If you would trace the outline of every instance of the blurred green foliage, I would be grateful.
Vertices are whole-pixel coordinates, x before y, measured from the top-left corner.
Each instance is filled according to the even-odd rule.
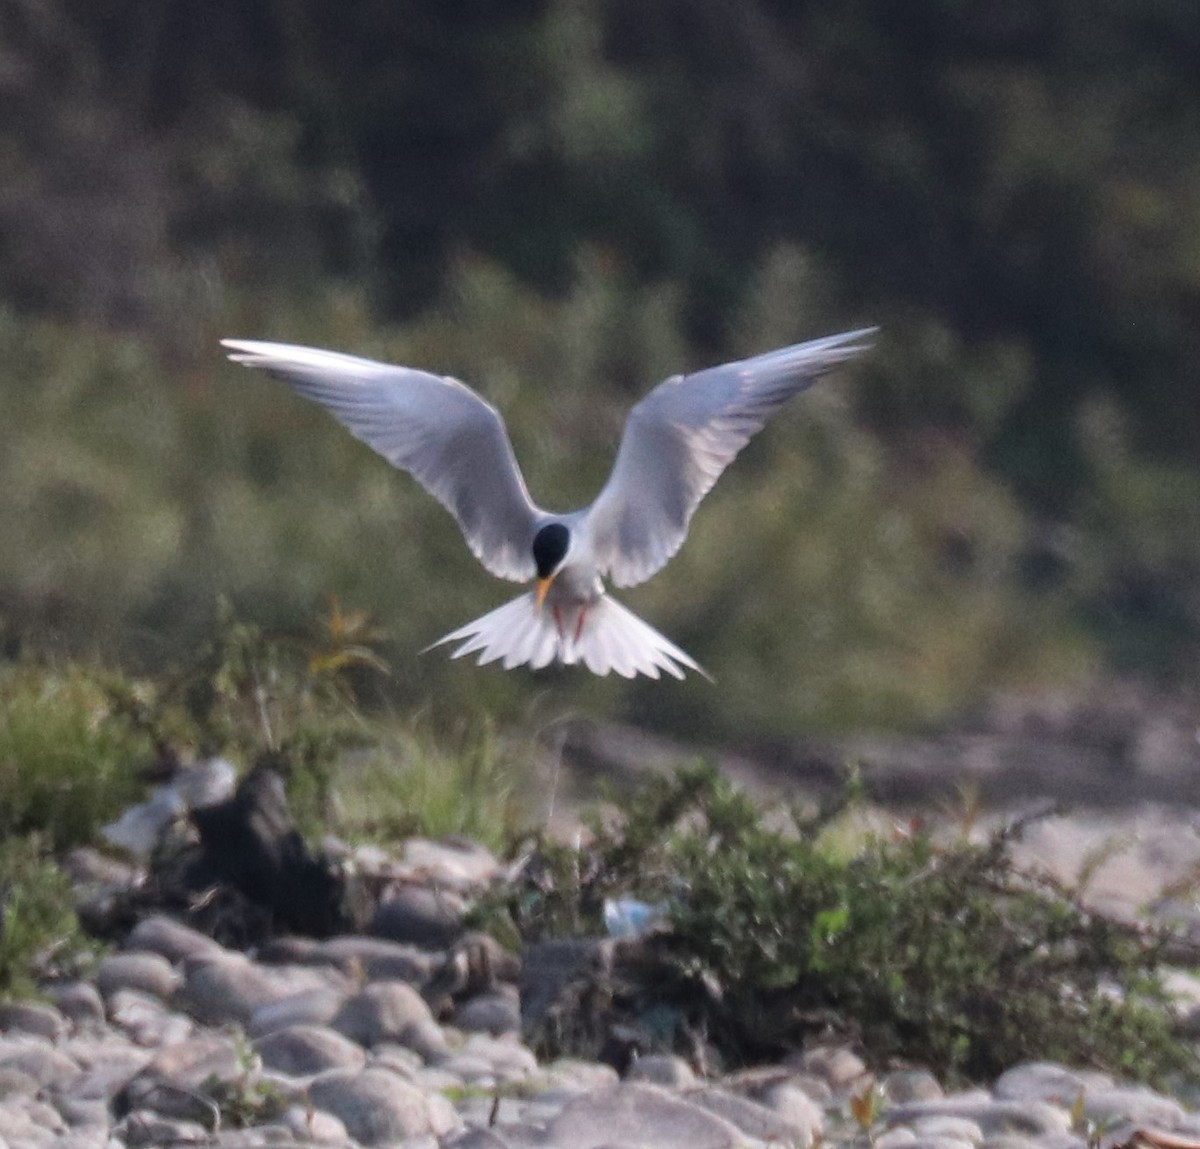
[[[7,838],[36,833],[45,848],[58,851],[90,842],[99,827],[116,816],[143,791],[134,771],[150,759],[150,740],[127,719],[109,691],[109,676],[76,665],[60,670],[22,665],[0,669],[0,837]]]
[[[168,19],[144,4],[0,0],[0,233],[0,490],[0,637],[130,654],[153,667],[185,656],[212,633],[217,595],[270,631],[296,629],[330,593],[380,619],[391,639],[388,696],[405,706],[431,704],[438,727],[485,713],[507,721],[583,709],[709,736],[786,735],[805,729],[934,723],[998,686],[1093,674],[1107,667],[1194,679],[1200,651],[1199,408],[1194,400],[1200,235],[1200,19],[1184,0],[1038,0],[1010,4],[676,0],[508,0],[483,8],[422,0],[219,4]],[[507,593],[476,570],[446,514],[318,411],[220,362],[220,336],[292,339],[459,374],[504,410],[534,495],[569,508],[600,489],[629,403],[667,374],[867,322],[884,328],[874,353],[805,397],[745,453],[699,514],[689,544],[661,578],[627,596],[631,606],[705,663],[720,686],[592,682],[575,673],[481,673],[417,651]]]
[[[40,835],[6,836],[0,844],[0,1001],[28,997],[36,993],[38,982],[52,972],[65,976],[78,976],[95,957],[96,945],[82,933],[75,911],[73,893],[69,879],[51,857]]]

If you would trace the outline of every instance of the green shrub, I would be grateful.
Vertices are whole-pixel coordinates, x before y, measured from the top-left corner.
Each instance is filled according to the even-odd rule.
[[[114,699],[110,677],[79,665],[59,669],[26,663],[0,668],[0,835],[39,833],[50,848],[59,850],[91,840],[100,826],[113,819],[145,790],[136,773],[151,757],[150,739],[127,720]]]
[[[8,838],[0,844],[0,1000],[28,996],[34,991],[38,975],[75,962],[89,954],[89,945],[81,934],[75,913],[72,891],[67,877],[49,857],[37,836]]]
[[[829,817],[793,817],[785,832],[766,824],[754,806],[710,769],[695,769],[652,782],[629,800],[616,824],[597,828],[594,845],[577,852],[559,848],[543,853],[525,887],[501,896],[525,938],[599,931],[604,897],[623,894],[666,903],[670,928],[650,938],[664,987],[656,1001],[673,1003],[680,1031],[706,1032],[726,1059],[741,1063],[771,1056],[831,1030],[860,1040],[875,1064],[913,1060],[951,1078],[987,1080],[1018,1061],[1034,1058],[1097,1066],[1146,1080],[1199,1071],[1194,1053],[1175,1038],[1157,972],[1161,941],[1085,909],[1069,893],[1017,872],[1008,856],[1012,830],[977,846],[962,838],[943,844],[925,834],[870,837],[850,856]]]

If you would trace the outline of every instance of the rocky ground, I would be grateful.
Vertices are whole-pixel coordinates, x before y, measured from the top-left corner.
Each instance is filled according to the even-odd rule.
[[[581,967],[612,959],[617,940],[543,944],[517,960],[482,935],[463,935],[456,922],[464,900],[499,864],[478,846],[412,841],[394,870],[394,896],[381,902],[368,934],[322,940],[282,937],[247,953],[227,947],[161,913],[142,919],[88,980],[48,985],[48,1002],[0,1007],[0,1149],[115,1149],[126,1146],[393,1146],[470,1149],[715,1149],[739,1146],[871,1145],[873,1149],[1077,1149],[1130,1144],[1136,1127],[1171,1133],[1178,1149],[1200,1135],[1195,1099],[1166,1096],[1082,1069],[1048,1064],[1018,1065],[985,1089],[946,1093],[930,1073],[912,1067],[872,1079],[859,1058],[846,1048],[813,1048],[775,1065],[704,1077],[682,1058],[660,1054],[621,1058],[623,1074],[608,1064],[573,1060],[539,1061],[524,1039]],[[73,859],[76,878],[94,904],[137,875],[85,853]]]
[[[606,1052],[605,1061],[539,1060],[529,1043],[581,980],[620,961],[624,940],[546,942],[517,956],[461,928],[464,907],[500,873],[501,863],[476,845],[412,840],[395,856],[363,849],[350,868],[383,876],[387,890],[364,929],[322,941],[286,936],[225,946],[166,912],[137,913],[118,930],[119,944],[86,980],[46,984],[44,1002],[0,1006],[0,1149],[120,1149],[138,1146],[405,1146],[414,1149],[721,1149],[738,1146],[855,1146],[864,1149],[1200,1149],[1200,1095],[1166,1096],[1081,1068],[1033,1062],[1013,1068],[988,1087],[952,1093],[919,1066],[872,1077],[852,1049],[811,1048],[782,1062],[724,1075],[699,1056],[636,1055],[636,1042]],[[1200,752],[1191,700],[1149,707],[1135,689],[1121,694],[1090,701],[1045,699],[1013,709],[1002,704],[938,738],[866,739],[715,754],[723,770],[752,792],[820,795],[847,760],[859,762],[874,799],[862,817],[898,822],[947,798],[965,830],[1056,802],[1068,807],[1031,822],[1015,848],[1020,863],[1084,884],[1087,901],[1126,918],[1167,918],[1200,943],[1196,890],[1200,867],[1200,807],[1193,792]],[[697,751],[624,731],[581,729],[559,746],[544,820],[573,835],[580,778],[599,769],[612,780],[674,765]],[[87,921],[116,920],[127,892],[146,886],[145,872],[81,851],[70,862]],[[1200,1038],[1200,981],[1183,969],[1172,975],[1184,1041]],[[978,809],[962,797],[963,784],[979,796]]]

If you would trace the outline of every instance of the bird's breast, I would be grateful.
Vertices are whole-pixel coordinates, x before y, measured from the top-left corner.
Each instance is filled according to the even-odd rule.
[[[588,566],[584,567],[569,565],[562,568],[555,577],[547,596],[547,603],[563,606],[573,606],[593,603],[599,600],[605,593],[603,583],[594,567]]]

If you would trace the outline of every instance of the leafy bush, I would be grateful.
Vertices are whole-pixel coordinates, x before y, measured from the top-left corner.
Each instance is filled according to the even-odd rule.
[[[85,957],[90,947],[80,932],[69,881],[63,872],[50,858],[37,836],[8,838],[0,844],[0,999],[28,996],[33,993],[38,975]]]
[[[670,927],[649,940],[667,988],[660,999],[675,1002],[681,1029],[706,1032],[727,1059],[751,1062],[831,1029],[859,1039],[875,1062],[914,1061],[951,1077],[983,1080],[1024,1059],[1042,1058],[1094,1065],[1143,1079],[1200,1071],[1193,1053],[1174,1038],[1157,975],[1160,940],[1082,908],[1070,893],[1017,872],[1007,851],[1017,827],[978,845],[963,839],[941,844],[925,833],[868,838],[852,856],[830,845],[831,816],[793,816],[785,831],[766,825],[755,807],[710,769],[698,768],[652,782],[629,800],[615,825],[597,827],[595,842],[578,853],[560,848],[545,853],[526,875],[526,887],[502,897],[525,937],[598,932],[604,897],[623,894],[666,903]]]
[[[62,670],[23,663],[0,669],[0,836],[38,832],[51,849],[59,850],[91,840],[99,827],[118,815],[143,789],[136,770],[151,758],[150,740],[128,721],[111,694],[111,677],[75,664]]]

